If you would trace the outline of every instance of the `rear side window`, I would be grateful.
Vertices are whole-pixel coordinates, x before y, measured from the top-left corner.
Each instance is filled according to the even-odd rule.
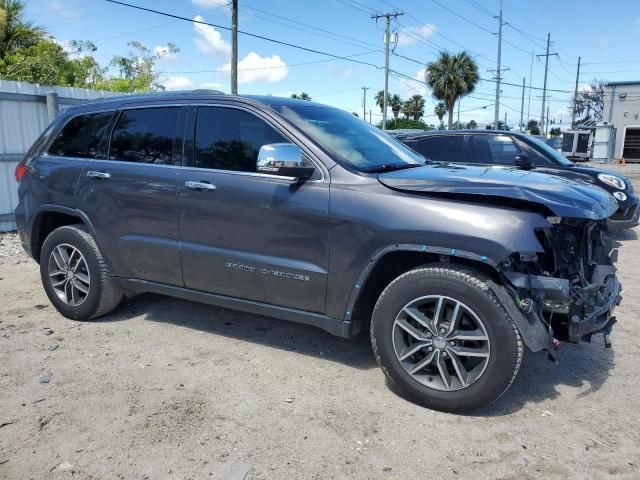
[[[149,163],[165,165],[180,165],[180,155],[178,151],[174,156],[174,144],[176,137],[180,107],[161,107],[159,108],[132,109],[123,111],[117,121],[112,133],[109,151],[109,159],[128,162]]]
[[[479,163],[510,166],[515,166],[515,158],[520,152],[520,150],[511,137],[506,135],[478,135],[473,137],[474,146]]]
[[[288,141],[263,120],[247,112],[238,109],[219,107],[199,107],[197,112],[194,167],[249,172],[255,172],[258,153],[263,145],[274,143],[287,143]]]
[[[423,138],[411,143],[407,143],[408,146],[427,158],[434,161],[443,162],[463,163],[471,160],[465,154],[465,136],[461,135],[454,135],[450,136],[438,136]]]
[[[74,157],[94,159],[104,157],[100,152],[100,146],[101,140],[106,131],[113,112],[112,111],[81,115],[72,118],[63,128],[53,142],[48,150],[48,154],[57,156],[68,157]]]

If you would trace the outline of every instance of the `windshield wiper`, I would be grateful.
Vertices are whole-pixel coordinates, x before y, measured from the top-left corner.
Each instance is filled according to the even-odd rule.
[[[368,173],[377,173],[388,172],[406,169],[424,166],[424,164],[415,164],[399,163],[394,164],[384,164],[374,168],[367,170]]]

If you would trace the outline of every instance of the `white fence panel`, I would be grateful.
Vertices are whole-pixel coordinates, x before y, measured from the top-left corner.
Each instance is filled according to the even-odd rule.
[[[50,122],[51,108],[57,103],[57,110],[61,110],[69,106],[104,97],[108,97],[121,94],[117,92],[101,91],[71,87],[51,86],[44,86],[22,82],[0,80],[0,232],[15,229],[13,213],[17,204],[17,186],[14,175],[15,167],[35,140]],[[49,102],[46,95],[52,93],[56,95],[49,95]]]

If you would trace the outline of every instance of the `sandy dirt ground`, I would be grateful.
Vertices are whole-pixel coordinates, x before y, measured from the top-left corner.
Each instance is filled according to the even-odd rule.
[[[0,235],[0,478],[5,479],[244,479],[352,478],[357,479],[457,478],[536,479],[640,479],[640,383],[639,292],[640,241],[633,230],[617,236],[622,242],[619,267],[625,291],[610,349],[604,349],[601,335],[591,344],[562,347],[559,367],[549,362],[543,354],[527,354],[516,382],[504,396],[489,407],[468,415],[451,415],[426,410],[399,397],[386,386],[382,372],[376,366],[367,337],[346,341],[309,327],[153,295],[143,295],[127,301],[113,313],[95,322],[75,322],[62,318],[49,303],[41,287],[37,265],[22,254],[14,234]]]

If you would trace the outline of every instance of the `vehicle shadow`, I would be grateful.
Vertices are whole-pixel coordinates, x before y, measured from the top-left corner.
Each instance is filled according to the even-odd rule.
[[[267,346],[288,351],[292,351],[326,360],[340,363],[358,369],[368,369],[377,367],[368,338],[362,335],[352,341],[333,336],[317,328],[269,317],[261,316],[153,294],[142,294],[124,301],[117,311],[96,321],[112,322],[126,320],[143,314],[145,320],[166,323]]]
[[[362,334],[352,340],[341,339],[316,328],[273,318],[245,313],[153,294],[142,294],[126,301],[115,312],[97,321],[109,322],[120,321],[143,315],[146,320],[171,324],[207,333],[255,343],[287,351],[292,351],[362,370],[377,368],[367,334]],[[588,387],[575,396],[577,400],[601,389],[614,365],[615,348],[605,349],[602,342],[602,336],[594,336],[592,344],[566,345],[559,352],[559,366],[549,361],[544,353],[532,354],[526,351],[521,369],[513,385],[500,399],[488,406],[469,413],[469,415],[487,417],[508,415],[517,412],[528,404],[542,402],[560,396],[559,386],[579,388]],[[391,388],[394,393],[410,401],[401,392]]]

